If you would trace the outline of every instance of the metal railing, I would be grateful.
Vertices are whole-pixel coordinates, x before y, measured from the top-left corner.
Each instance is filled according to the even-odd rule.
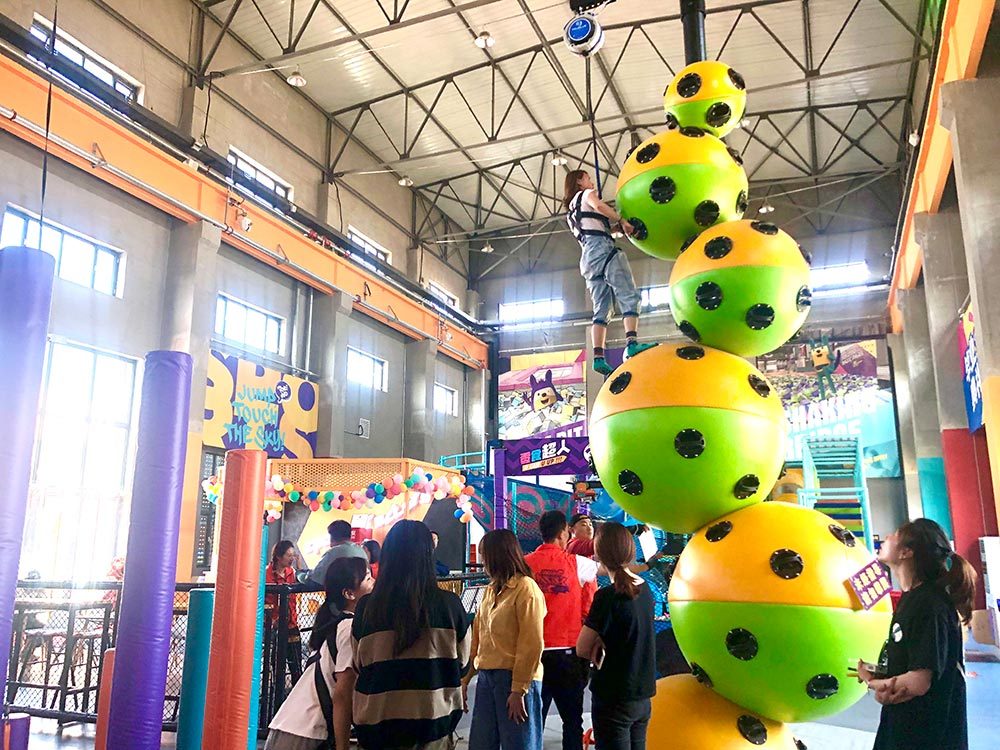
[[[121,587],[121,582],[24,581],[17,585],[5,703],[8,710],[57,720],[60,724],[95,723],[105,651],[116,643]],[[308,584],[267,585],[268,604],[265,616],[260,708],[260,737],[266,736],[266,728],[305,667],[309,653],[308,642],[325,595]],[[176,731],[187,628],[188,594],[194,588],[211,588],[210,584],[176,584],[163,712],[163,731]],[[477,611],[487,578],[481,574],[464,574],[439,579],[439,586],[458,594],[470,615]]]

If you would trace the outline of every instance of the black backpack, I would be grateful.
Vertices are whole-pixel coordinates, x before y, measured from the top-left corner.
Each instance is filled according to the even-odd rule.
[[[333,721],[333,697],[330,692],[321,668],[321,659],[322,645],[307,660],[306,665],[315,664],[314,677],[314,684],[327,727],[328,733],[327,739],[319,746],[319,750],[335,750],[335,737]],[[324,642],[330,652],[333,663],[336,664],[338,652],[336,638],[339,625],[345,619],[353,618],[353,614],[341,612],[327,625]]]

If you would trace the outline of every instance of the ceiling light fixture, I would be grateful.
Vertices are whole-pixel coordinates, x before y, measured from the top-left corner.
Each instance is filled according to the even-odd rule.
[[[297,88],[303,88],[307,83],[307,79],[302,74],[299,68],[297,66],[290,75],[285,79],[290,86]]]
[[[912,147],[916,147],[920,141],[920,135],[918,131],[915,130],[909,134],[908,141]]]
[[[495,252],[493,247],[488,241],[481,247],[480,252],[485,254],[489,254]]]
[[[759,215],[764,215],[772,213],[776,209],[765,199],[763,203],[758,210]]]
[[[481,49],[485,49],[492,48],[496,41],[489,31],[483,29],[474,39],[474,44]]]
[[[403,175],[398,181],[398,184],[403,187],[411,187],[414,185],[414,181],[408,176]]]
[[[568,162],[566,158],[562,156],[557,154],[551,160],[551,164],[556,167],[565,166]]]
[[[744,117],[740,123],[741,127],[745,129],[750,129],[752,125],[752,120],[748,117]]]

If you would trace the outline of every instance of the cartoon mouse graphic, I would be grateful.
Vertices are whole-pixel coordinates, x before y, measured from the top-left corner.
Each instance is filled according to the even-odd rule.
[[[530,377],[531,391],[531,401],[533,410],[536,411],[549,407],[562,400],[561,396],[554,385],[552,371],[548,369],[541,378],[537,378],[533,373]]]

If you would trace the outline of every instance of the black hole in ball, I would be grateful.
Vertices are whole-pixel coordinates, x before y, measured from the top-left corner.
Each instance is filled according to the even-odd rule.
[[[762,397],[768,397],[771,392],[771,388],[767,381],[758,375],[751,373],[748,377],[748,382],[755,392]]]
[[[706,113],[706,121],[708,125],[718,128],[726,124],[732,118],[732,111],[728,104],[721,102],[716,102],[710,106]]]
[[[767,740],[767,732],[766,728],[760,719],[750,715],[741,715],[737,721],[737,727],[742,737],[752,744],[758,746],[766,744]]]
[[[773,572],[782,579],[789,580],[796,578],[802,574],[804,566],[803,560],[799,554],[793,550],[787,549],[780,549],[771,554],[770,561],[770,566]]]
[[[711,526],[706,532],[706,539],[710,542],[718,542],[725,538],[733,529],[733,524],[729,521],[721,521]]]
[[[726,647],[728,652],[737,659],[744,661],[752,660],[758,654],[758,642],[755,636],[748,630],[741,628],[735,628],[730,630],[726,637]]]
[[[624,492],[631,495],[637,496],[643,493],[643,485],[642,481],[636,473],[628,469],[621,471],[618,477],[619,485]]]
[[[677,349],[676,352],[677,356],[686,360],[697,360],[703,358],[705,355],[705,350],[699,346],[684,346]]]
[[[695,296],[698,305],[702,308],[709,311],[718,309],[721,305],[723,298],[723,293],[721,287],[714,282],[708,281],[701,283],[696,291]]]
[[[856,539],[853,533],[844,527],[837,524],[830,524],[828,528],[832,535],[847,547],[854,547],[856,544]]]
[[[793,738],[796,750],[808,750],[807,746],[804,742],[797,738]]]
[[[659,154],[661,146],[657,143],[650,143],[641,148],[636,155],[636,159],[639,163],[644,164],[653,160]]]
[[[701,77],[695,73],[688,73],[681,78],[677,84],[677,90],[679,95],[685,98],[689,98],[697,94],[701,87]]]
[[[676,183],[670,177],[664,176],[660,176],[653,180],[650,186],[649,192],[653,201],[659,204],[664,204],[669,202],[676,194]]]
[[[597,476],[598,472],[593,457],[589,447],[585,451],[585,455],[588,465],[589,470],[593,475]]]
[[[734,496],[739,499],[747,499],[754,495],[760,488],[760,480],[755,474],[747,474],[740,478],[734,486]]]
[[[823,700],[833,696],[839,691],[839,684],[838,680],[834,675],[828,674],[818,674],[811,678],[807,684],[806,691],[810,698],[818,700]]]
[[[669,129],[673,130],[679,128],[679,123],[676,117],[671,113],[666,113],[666,124]]]
[[[700,334],[692,323],[686,320],[679,323],[679,329],[685,336],[693,341],[698,342],[701,340]]]
[[[742,90],[746,89],[746,84],[742,75],[733,69],[731,67],[728,71],[728,75],[733,84],[737,89]]]
[[[714,685],[708,674],[701,666],[694,662],[691,662],[691,668],[692,674],[700,684],[704,685],[710,688]]]
[[[798,311],[802,311],[811,307],[812,301],[812,291],[807,286],[803,286],[798,292],[796,298],[796,306]]]
[[[687,137],[692,137],[696,138],[706,136],[706,132],[700,128],[690,126],[680,128],[680,133]]]
[[[751,307],[746,314],[746,324],[753,330],[762,330],[767,328],[773,323],[775,315],[774,309],[769,305],[763,303],[759,303]]]
[[[756,220],[751,222],[751,228],[765,235],[778,235],[779,229],[775,224],[767,222],[757,221]]]
[[[714,260],[718,260],[726,256],[733,249],[733,242],[731,238],[723,236],[713,238],[706,243],[704,251],[707,257]]]
[[[741,215],[745,213],[748,207],[748,197],[746,191],[740,191],[736,203],[736,208],[737,212]]]
[[[710,200],[704,200],[695,208],[694,217],[697,224],[704,227],[709,227],[716,223],[719,219],[720,211],[718,204]]]
[[[733,148],[727,146],[727,151],[731,157],[738,165],[743,166],[744,161],[740,153]]]
[[[633,217],[628,219],[629,223],[632,224],[634,231],[633,238],[639,241],[647,240],[648,236],[648,229],[643,221],[638,218]]]
[[[695,429],[689,428],[680,431],[676,436],[674,443],[675,449],[683,458],[692,459],[696,458],[702,454],[705,448],[705,442],[703,434]]]
[[[688,237],[683,243],[679,251],[679,254],[684,252],[696,240],[698,236],[697,234]]]
[[[627,371],[619,374],[613,379],[609,387],[612,394],[620,394],[627,388],[631,381],[632,377],[632,373]]]
[[[812,266],[812,257],[811,253],[807,252],[801,244],[797,244],[798,248],[803,258],[808,265]]]

